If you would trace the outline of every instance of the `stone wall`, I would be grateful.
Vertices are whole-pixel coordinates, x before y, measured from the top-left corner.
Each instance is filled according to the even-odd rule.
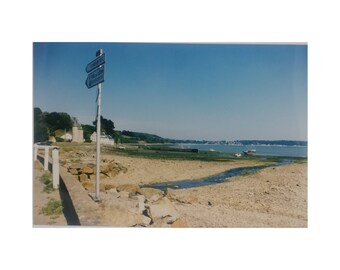
[[[80,225],[85,226],[95,226],[102,225],[102,217],[101,210],[98,204],[92,200],[89,196],[87,191],[83,187],[79,181],[75,181],[73,176],[67,172],[67,169],[61,166],[60,169],[60,176],[65,184],[71,198],[80,222]]]
[[[67,190],[74,209],[78,217],[80,226],[101,226],[124,227],[187,227],[186,223],[180,216],[173,204],[176,200],[174,191],[167,190],[166,192],[151,188],[142,188],[137,185],[126,184],[117,186],[101,184],[100,202],[95,202],[89,195],[89,191],[84,183],[91,183],[91,189],[93,189],[94,179],[92,181],[91,176],[95,174],[95,169],[94,164],[73,164],[69,166],[60,166],[60,177],[64,184]],[[101,174],[107,174],[113,177],[120,172],[125,172],[126,168],[113,161],[109,161],[101,165]]]

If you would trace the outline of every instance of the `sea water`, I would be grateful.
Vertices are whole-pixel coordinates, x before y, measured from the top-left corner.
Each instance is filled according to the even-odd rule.
[[[302,146],[268,145],[231,145],[209,144],[180,144],[179,146],[182,148],[191,148],[206,151],[214,151],[231,153],[235,154],[236,153],[242,153],[242,151],[246,151],[252,149],[256,150],[256,155],[267,156],[273,156],[296,157],[307,157],[307,146]]]

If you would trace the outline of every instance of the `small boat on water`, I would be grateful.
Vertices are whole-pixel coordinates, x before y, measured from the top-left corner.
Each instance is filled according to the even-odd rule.
[[[256,151],[255,149],[251,149],[251,150],[244,151],[242,152],[246,155],[253,155],[257,152]]]
[[[240,153],[235,153],[235,157],[241,157],[243,155]]]

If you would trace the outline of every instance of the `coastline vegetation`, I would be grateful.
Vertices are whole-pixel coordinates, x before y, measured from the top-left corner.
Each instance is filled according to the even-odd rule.
[[[45,173],[41,176],[40,181],[44,184],[44,188],[43,191],[47,193],[51,193],[54,190],[53,187],[51,179],[51,174],[48,172]]]
[[[61,201],[58,201],[54,199],[50,199],[46,206],[44,207],[42,207],[41,212],[43,215],[51,216],[52,219],[58,218],[62,213],[63,211],[63,207]]]

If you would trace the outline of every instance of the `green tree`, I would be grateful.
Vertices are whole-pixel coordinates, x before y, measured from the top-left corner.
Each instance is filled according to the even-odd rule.
[[[47,141],[49,137],[49,133],[48,128],[44,119],[44,115],[41,110],[40,108],[36,107],[34,109],[34,142],[36,142]]]
[[[83,133],[85,141],[86,142],[91,142],[91,141],[90,137],[92,133],[96,131],[96,127],[91,125],[82,125]]]
[[[114,131],[114,136],[113,137],[116,143],[122,143],[122,136],[121,131]]]
[[[72,119],[69,114],[68,114],[64,112],[57,113],[59,112],[53,112],[46,115],[45,118],[46,123],[50,130],[50,134],[51,132],[53,134],[55,131],[59,129],[68,130],[72,128],[73,123]]]
[[[113,121],[112,121],[101,116],[101,131],[102,131],[106,132],[104,133],[113,137],[114,137],[114,129],[115,127]],[[93,120],[93,126],[94,124],[96,129],[97,122],[96,119],[94,122]]]

